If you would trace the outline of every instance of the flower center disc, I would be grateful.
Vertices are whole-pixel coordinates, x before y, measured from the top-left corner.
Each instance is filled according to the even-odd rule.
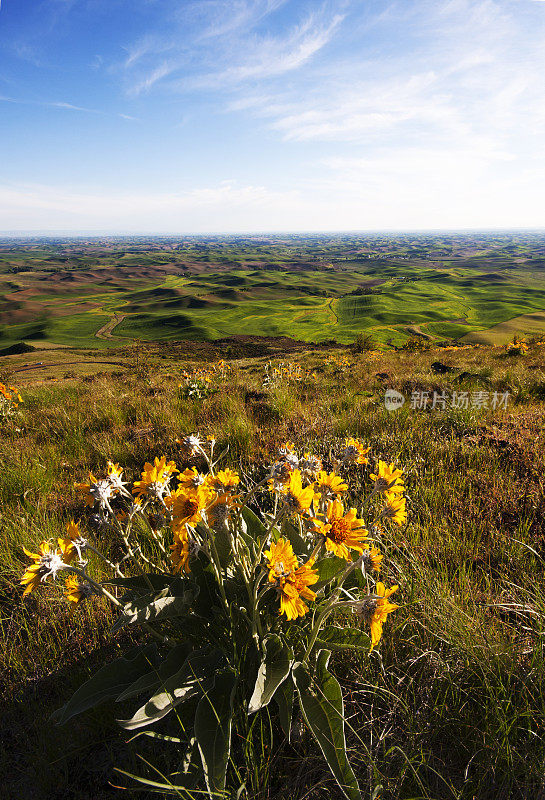
[[[334,542],[339,544],[345,541],[351,530],[350,525],[344,518],[336,519],[332,524],[330,531],[327,533],[327,537],[333,540]]]

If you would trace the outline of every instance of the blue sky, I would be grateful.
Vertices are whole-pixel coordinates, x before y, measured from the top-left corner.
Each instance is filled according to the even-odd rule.
[[[131,232],[192,232],[411,229],[503,227],[545,227],[545,0],[236,0],[3,0],[0,9],[0,230],[85,230]]]

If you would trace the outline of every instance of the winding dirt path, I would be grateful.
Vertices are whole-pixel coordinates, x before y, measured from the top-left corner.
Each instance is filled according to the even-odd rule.
[[[119,314],[116,312],[114,312],[114,316],[94,334],[96,338],[105,339],[110,339],[119,338],[112,335],[113,329],[124,320],[127,315]]]
[[[332,305],[335,298],[331,298],[328,302],[328,305],[329,309],[334,316],[335,318],[335,324],[339,325],[339,318]]]

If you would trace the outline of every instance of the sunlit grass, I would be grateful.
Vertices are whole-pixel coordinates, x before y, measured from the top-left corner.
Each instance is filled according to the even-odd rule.
[[[17,419],[0,428],[2,668],[9,706],[8,733],[16,744],[18,766],[10,778],[8,797],[58,798],[76,794],[87,783],[91,800],[113,796],[107,767],[94,773],[81,759],[99,757],[109,764],[108,748],[121,748],[118,738],[104,747],[105,729],[99,713],[75,725],[73,738],[47,724],[47,716],[89,672],[89,666],[114,657],[116,647],[106,633],[111,617],[106,605],[72,616],[52,593],[22,601],[18,582],[23,564],[22,548],[59,534],[67,519],[81,514],[81,503],[69,487],[91,470],[103,471],[107,457],[125,464],[132,479],[151,452],[177,456],[175,439],[187,430],[222,431],[218,449],[228,447],[227,463],[251,465],[258,455],[272,458],[278,443],[289,439],[325,454],[336,436],[357,435],[387,459],[404,464],[411,523],[390,537],[391,579],[403,585],[403,603],[379,654],[370,660],[337,657],[333,666],[346,694],[350,755],[364,788],[383,786],[382,797],[403,800],[414,797],[498,800],[537,797],[543,792],[545,673],[542,638],[545,609],[543,574],[545,348],[531,345],[525,357],[504,358],[499,350],[349,356],[350,363],[326,363],[321,353],[297,356],[304,368],[317,372],[316,381],[296,381],[270,388],[263,386],[263,361],[240,361],[230,382],[220,381],[216,393],[202,400],[180,397],[178,373],[165,361],[166,379],[154,364],[145,380],[135,375],[26,387]],[[431,389],[510,390],[508,411],[462,410],[386,412],[382,403],[385,385],[409,395],[416,385]],[[285,797],[288,785],[294,800],[321,795],[311,788],[328,779],[305,738],[280,752],[258,799]],[[441,376],[429,367],[439,359],[454,370]],[[371,695],[365,684],[378,682],[383,692]],[[19,717],[11,707],[15,702],[26,710]],[[26,776],[35,775],[31,794]]]

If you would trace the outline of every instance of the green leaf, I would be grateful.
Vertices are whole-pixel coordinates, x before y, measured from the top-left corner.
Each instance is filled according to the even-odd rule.
[[[212,689],[201,698],[196,711],[194,729],[202,761],[207,788],[211,797],[216,793],[220,793],[225,789],[226,773],[230,750],[234,694],[236,686],[236,677],[232,671],[226,670],[217,674]]]
[[[358,629],[349,627],[325,626],[319,633],[316,644],[325,647],[338,650],[359,649],[369,651],[371,645],[370,636],[366,633]]]
[[[264,524],[251,509],[245,506],[242,510],[242,516],[246,525],[246,531],[254,541],[258,541],[263,537],[267,530]]]
[[[108,579],[105,583],[110,585],[117,586],[126,590],[121,599],[124,604],[145,596],[149,602],[167,594],[174,596],[182,594],[186,587],[191,586],[191,581],[187,578],[174,575],[165,575],[150,573],[144,575],[134,576],[123,578],[116,578]]]
[[[293,707],[294,691],[293,682],[289,680],[285,680],[279,685],[274,695],[274,699],[278,707],[279,713],[280,724],[288,742],[291,740],[291,724]]]
[[[205,541],[211,537],[214,537],[214,542],[221,566],[225,569],[232,562],[233,554],[228,530],[225,525],[219,527],[213,530],[200,523],[197,526],[197,531]]]
[[[264,642],[265,655],[259,668],[253,693],[248,706],[248,714],[254,713],[269,703],[278,687],[288,676],[293,659],[293,651],[281,641],[277,635],[271,634]]]
[[[188,657],[181,668],[173,675],[166,679],[160,688],[150,698],[146,703],[139,708],[132,718],[125,720],[117,720],[119,725],[128,730],[136,729],[154,723],[168,714],[179,704],[207,691],[211,683],[211,678],[221,659],[221,653],[217,650],[210,653],[195,652]]]
[[[164,684],[165,681],[179,670],[185,662],[190,653],[192,648],[190,644],[184,642],[170,650],[164,661],[156,668],[140,677],[123,691],[116,699],[117,703],[138,695],[139,694],[153,690]]]
[[[314,591],[317,591],[325,586],[329,583],[347,567],[347,561],[336,556],[332,556],[321,559],[313,567],[318,573],[319,578],[316,584],[312,587]]]
[[[165,575],[153,573],[148,573],[144,575],[108,579],[105,583],[129,590],[140,590],[146,593],[152,591],[159,591],[165,588],[169,588],[174,582],[178,580],[178,576],[172,575]]]
[[[157,660],[157,646],[153,644],[142,647],[134,648],[125,656],[105,665],[92,677],[80,687],[63,707],[54,712],[52,718],[58,725],[63,725],[76,715],[95,707],[106,700],[116,697],[139,677],[143,674],[147,673]]]
[[[153,622],[157,622],[174,617],[185,616],[188,612],[191,604],[195,598],[195,594],[189,591],[182,596],[174,597],[169,596],[161,597],[149,603],[142,599],[138,599],[126,604],[121,611],[116,621],[112,627],[112,631],[116,632],[126,625],[134,623]]]
[[[299,529],[295,526],[293,522],[285,518],[281,526],[281,533],[289,540],[296,555],[307,555],[309,552],[309,545],[301,535]]]
[[[212,618],[212,612],[215,607],[221,607],[221,603],[217,580],[211,565],[203,554],[199,552],[199,556],[193,561],[191,566],[193,578],[199,589],[199,592],[193,604],[195,612],[208,620]]]
[[[180,795],[180,791],[184,791],[186,797],[191,796],[186,785],[182,784],[166,783],[162,783],[145,778],[125,771],[114,766],[114,771],[120,774],[130,778],[148,787],[151,792],[165,796],[165,793],[171,794],[175,794],[179,797],[185,795]],[[131,787],[118,787],[121,788],[133,788]]]
[[[344,708],[341,689],[337,679],[326,670],[331,652],[322,649],[318,654],[314,683],[305,664],[299,662],[295,664],[292,672],[298,692],[302,712],[306,723],[317,742],[340,788],[349,800],[361,800],[361,795],[356,778],[347,757],[344,730]]]

